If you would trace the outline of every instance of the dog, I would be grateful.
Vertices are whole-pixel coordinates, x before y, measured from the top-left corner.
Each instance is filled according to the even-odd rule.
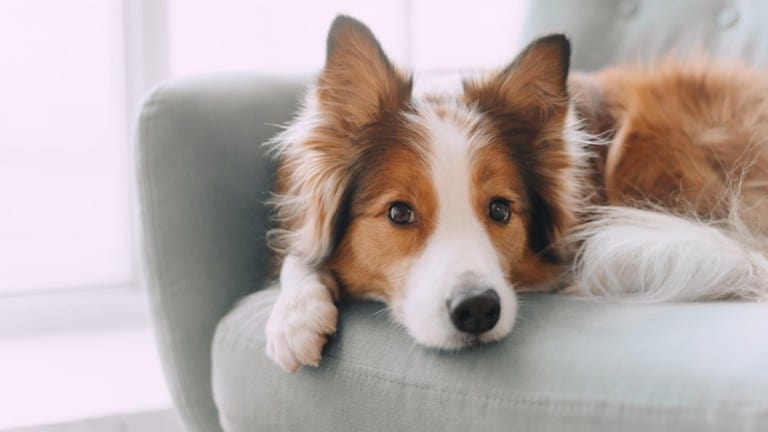
[[[763,138],[768,136],[768,80],[755,71],[703,61],[693,64],[671,61],[651,68],[615,67],[595,74],[569,74],[570,41],[558,33],[534,40],[506,67],[479,78],[466,79],[457,94],[414,96],[412,76],[392,64],[368,27],[351,17],[338,16],[328,32],[326,63],[295,119],[269,144],[277,160],[274,213],[278,225],[269,238],[280,260],[278,283],[280,292],[266,325],[267,355],[286,371],[319,364],[323,345],[337,326],[336,302],[345,297],[385,301],[393,317],[421,345],[450,351],[500,340],[512,330],[518,308],[516,290],[564,291],[587,296],[618,296],[653,301],[765,296],[768,265],[760,242],[768,181],[768,162]]]

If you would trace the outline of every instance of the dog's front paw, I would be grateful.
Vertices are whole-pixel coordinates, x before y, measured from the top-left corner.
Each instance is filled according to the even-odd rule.
[[[321,358],[321,352],[328,335],[335,333],[338,314],[331,292],[318,279],[297,289],[283,290],[275,304],[266,325],[266,335],[267,339],[266,352],[271,359],[286,371],[295,372],[301,365],[318,366]]]

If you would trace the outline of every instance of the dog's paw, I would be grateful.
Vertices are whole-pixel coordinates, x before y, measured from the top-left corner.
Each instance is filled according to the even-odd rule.
[[[301,287],[293,287],[289,290],[283,289],[274,306],[266,325],[266,353],[275,363],[288,372],[294,372],[301,366],[318,366],[321,358],[321,352],[328,335],[335,333],[338,315],[332,294],[326,286],[314,277],[303,282]]]

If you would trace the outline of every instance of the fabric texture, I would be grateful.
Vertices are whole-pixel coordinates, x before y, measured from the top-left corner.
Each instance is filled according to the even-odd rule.
[[[762,304],[718,303],[619,306],[544,295],[523,296],[519,323],[509,338],[496,345],[455,354],[439,353],[416,346],[374,303],[355,303],[343,307],[339,334],[328,345],[322,367],[287,375],[268,362],[264,354],[263,325],[276,292],[260,291],[223,318],[239,298],[263,288],[268,265],[265,234],[269,212],[263,203],[273,176],[261,144],[279,130],[274,126],[290,119],[306,81],[237,75],[172,82],[154,92],[145,104],[137,130],[137,166],[146,277],[159,346],[172,396],[189,431],[220,431],[219,416],[226,431],[292,430],[566,430],[570,431],[659,430],[768,430],[768,375],[768,309]],[[726,58],[741,58],[758,65],[768,64],[767,6],[756,2],[716,0],[665,1],[661,0],[535,0],[530,3],[523,39],[555,31],[566,31],[573,42],[573,70],[592,70],[617,61],[644,59],[666,53],[688,53],[693,47]]]
[[[565,32],[572,41],[572,70],[590,71],[619,62],[641,62],[670,55],[681,57],[699,54],[705,54],[729,60],[744,60],[751,64],[763,66],[768,64],[768,29],[764,24],[768,18],[768,4],[759,2],[724,0],[694,0],[678,1],[656,0],[531,0],[522,40],[527,41],[539,35],[555,32]]]
[[[372,302],[343,305],[338,333],[326,346],[320,369],[304,368],[290,376],[265,357],[264,326],[278,291],[271,289],[247,297],[219,324],[213,346],[213,373],[214,391],[224,430],[232,432],[277,431],[427,431],[508,430],[531,431],[764,431],[768,426],[768,304],[725,302],[645,305],[603,304],[555,295],[523,294],[517,324],[510,336],[500,343],[456,353],[445,353],[416,346],[403,329],[392,324],[381,306]]]
[[[210,376],[211,341],[216,324],[239,298],[260,288],[267,271],[267,253],[265,237],[269,213],[264,203],[271,186],[272,169],[261,145],[279,130],[275,125],[288,120],[296,107],[304,82],[234,75],[208,79],[202,78],[171,83],[155,91],[145,102],[137,130],[137,163],[146,279],[158,343],[171,393],[188,430],[210,432],[219,430],[216,409],[212,400]]]

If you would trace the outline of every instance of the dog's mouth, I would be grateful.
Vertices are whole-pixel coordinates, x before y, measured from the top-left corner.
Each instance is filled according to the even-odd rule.
[[[446,341],[438,346],[431,346],[434,348],[445,351],[460,351],[472,349],[484,345],[494,344],[504,337],[504,335],[500,335],[496,332],[491,331],[481,334],[470,334],[457,331]]]
[[[489,344],[496,342],[496,340],[484,340],[482,335],[466,335],[464,338],[464,349],[472,349],[482,345]]]
[[[481,337],[477,335],[465,334],[457,332],[441,344],[435,345],[425,344],[429,348],[433,348],[442,351],[446,351],[450,352],[455,351],[460,351],[472,349],[483,344]]]

